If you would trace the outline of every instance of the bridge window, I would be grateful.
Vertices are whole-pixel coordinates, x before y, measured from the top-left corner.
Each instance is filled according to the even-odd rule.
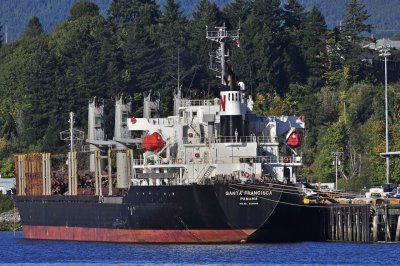
[[[121,118],[121,124],[122,126],[126,126],[127,124],[128,115],[127,111],[122,111]]]
[[[101,120],[102,120],[100,115],[96,115],[94,119],[94,125],[96,128],[100,128],[101,126]]]

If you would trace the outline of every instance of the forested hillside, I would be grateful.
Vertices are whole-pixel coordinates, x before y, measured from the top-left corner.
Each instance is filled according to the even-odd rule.
[[[17,39],[20,35],[24,27],[32,16],[37,16],[42,23],[43,27],[46,32],[53,30],[56,25],[65,20],[71,7],[76,0],[0,0],[0,24],[7,25],[9,41]],[[371,16],[368,22],[374,25],[373,34],[379,38],[383,37],[390,38],[397,32],[400,32],[400,15],[399,10],[400,4],[400,0],[362,0],[361,3],[365,4],[366,9]],[[300,0],[299,2],[305,6],[310,11],[314,5],[322,12],[329,29],[339,25],[342,19],[342,15],[345,9],[346,0]],[[181,9],[190,19],[192,14],[200,0],[181,0]],[[107,15],[107,10],[112,0],[93,0],[92,2],[99,6],[102,15]],[[231,0],[212,0],[217,6],[222,7],[233,1]],[[165,4],[166,0],[155,0],[162,8]]]
[[[96,96],[105,100],[109,119],[108,136],[112,136],[113,98],[122,93],[132,96],[135,115],[141,115],[143,93],[149,90],[158,91],[163,99],[161,109],[164,116],[172,113],[171,92],[176,86],[177,59],[179,50],[181,82],[185,95],[198,96],[217,97],[220,87],[213,74],[208,69],[210,44],[205,38],[205,27],[221,26],[224,21],[228,27],[237,27],[240,21],[240,47],[230,46],[231,66],[240,80],[246,83],[255,100],[255,110],[262,115],[304,115],[307,128],[301,151],[306,161],[300,175],[315,181],[333,181],[335,176],[332,151],[342,152],[340,170],[341,187],[354,188],[385,182],[385,161],[377,155],[385,150],[384,129],[384,93],[382,64],[361,59],[366,55],[373,56],[373,52],[362,49],[360,43],[366,40],[371,27],[368,22],[368,12],[358,0],[350,0],[343,11],[341,29],[328,29],[324,17],[316,7],[308,11],[296,0],[289,0],[282,6],[280,0],[236,0],[222,8],[207,0],[200,0],[190,21],[175,0],[167,0],[163,10],[151,0],[113,0],[107,12],[108,18],[101,16],[99,7],[91,2],[79,1],[71,7],[67,19],[45,35],[39,18],[33,17],[27,23],[18,40],[0,47],[0,170],[3,176],[13,176],[12,161],[13,153],[40,152],[65,153],[67,145],[59,139],[59,132],[68,128],[69,112],[74,110],[77,120],[75,125],[86,132],[88,99]],[[391,150],[400,150],[400,84],[389,84],[389,132]],[[391,162],[392,180],[400,182],[400,162],[394,158]],[[398,79],[399,72],[394,63],[389,69],[390,80]]]
[[[375,36],[379,38],[385,37],[386,38],[390,38],[400,31],[400,0],[360,0],[361,3],[365,4],[367,10],[371,17],[369,18],[368,22],[374,26],[372,31]],[[302,0],[303,4],[309,8],[315,5],[322,12],[329,28],[332,28],[339,25],[342,20],[342,15],[345,9],[346,0]]]

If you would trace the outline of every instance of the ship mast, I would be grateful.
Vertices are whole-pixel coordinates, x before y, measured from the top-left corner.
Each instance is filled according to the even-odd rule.
[[[208,31],[208,27],[206,27],[206,38],[212,41],[219,42],[219,47],[216,51],[212,51],[209,55],[210,55],[210,64],[209,68],[217,73],[216,77],[221,79],[221,85],[227,85],[224,77],[227,73],[226,62],[226,58],[229,57],[229,51],[226,51],[225,44],[229,41],[239,41],[239,30],[235,30],[229,31],[226,30],[225,24],[221,27],[215,27],[216,30],[212,31]]]
[[[77,195],[77,186],[78,188],[77,181],[78,183],[77,176],[77,160],[76,155],[75,140],[80,141],[84,139],[84,132],[74,128],[74,113],[70,111],[70,121],[69,119],[70,126],[69,130],[67,130],[60,132],[60,140],[70,140],[70,151],[68,154],[68,191],[69,195]]]

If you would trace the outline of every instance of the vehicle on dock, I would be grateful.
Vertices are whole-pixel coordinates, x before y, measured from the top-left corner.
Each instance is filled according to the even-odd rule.
[[[365,193],[366,198],[382,199],[385,198],[385,193],[383,188],[381,187],[383,186],[377,186],[379,187],[374,187],[369,189],[369,191]]]

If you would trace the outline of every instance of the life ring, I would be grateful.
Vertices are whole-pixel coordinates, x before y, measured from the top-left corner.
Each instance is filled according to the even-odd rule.
[[[283,159],[284,164],[285,163],[288,163],[289,161],[289,157],[287,156],[286,155]]]
[[[244,175],[243,173],[244,177],[248,178],[249,177],[249,173],[248,172],[244,172]]]
[[[180,158],[178,158],[177,161],[178,164],[181,164],[182,163],[182,159]]]

